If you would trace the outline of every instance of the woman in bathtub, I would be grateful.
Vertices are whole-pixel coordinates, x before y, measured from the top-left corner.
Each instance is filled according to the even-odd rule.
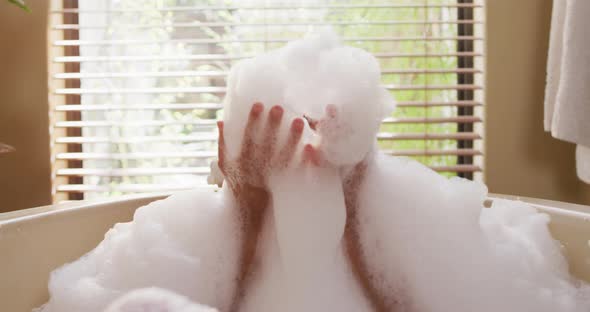
[[[263,226],[268,215],[272,195],[268,183],[270,171],[283,169],[293,162],[301,161],[303,166],[331,166],[322,157],[318,149],[309,144],[305,144],[301,160],[293,159],[302,136],[306,124],[302,118],[296,118],[291,123],[288,137],[284,146],[277,146],[277,134],[283,118],[283,107],[273,106],[268,113],[268,118],[263,118],[264,105],[256,102],[251,108],[245,130],[239,155],[236,159],[231,160],[227,158],[224,136],[224,122],[218,122],[219,134],[219,159],[218,164],[228,185],[236,199],[240,212],[240,220],[244,235],[242,240],[238,274],[236,281],[236,289],[232,300],[231,311],[237,311],[251,284],[253,275],[257,272],[256,262],[257,250]],[[345,253],[356,282],[361,286],[362,292],[372,307],[374,311],[396,311],[397,301],[393,298],[388,298],[372,278],[362,251],[358,225],[359,190],[364,178],[367,166],[366,159],[357,164],[342,177],[342,181],[347,215],[344,232]],[[308,119],[307,124],[314,130],[321,127],[327,118],[334,118],[336,113],[328,107],[326,117],[319,121]],[[257,137],[263,137],[262,142],[255,142]]]

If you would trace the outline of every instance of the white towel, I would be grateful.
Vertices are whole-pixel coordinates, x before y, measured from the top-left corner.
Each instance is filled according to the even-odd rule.
[[[576,161],[578,175],[585,183],[590,183],[590,32],[590,0],[554,0],[547,70],[547,82],[545,96],[545,116],[544,125],[546,131],[550,131],[553,137],[577,144]]]
[[[580,179],[586,183],[590,184],[590,148],[586,147],[582,145],[578,145],[576,150],[577,168],[577,174]]]

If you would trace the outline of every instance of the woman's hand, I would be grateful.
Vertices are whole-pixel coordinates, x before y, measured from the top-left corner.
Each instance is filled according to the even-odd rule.
[[[260,233],[266,216],[271,197],[268,182],[269,175],[274,170],[280,170],[286,168],[292,160],[302,135],[304,124],[303,119],[297,118],[292,121],[287,140],[284,146],[277,148],[277,135],[283,116],[283,109],[279,106],[272,107],[269,111],[267,120],[265,124],[261,124],[262,114],[264,107],[261,103],[257,103],[252,106],[245,129],[240,152],[237,158],[233,160],[227,158],[223,127],[223,122],[219,122],[218,165],[224,176],[227,183],[236,199],[240,215],[240,224],[243,234],[242,245],[235,294],[232,300],[230,311],[236,311],[249,285],[249,278],[254,270],[254,261]],[[256,141],[257,137],[262,137],[261,143]]]
[[[266,124],[261,126],[262,113],[265,107],[260,103],[255,103],[252,107],[244,132],[241,149],[237,159],[231,160],[227,158],[222,120],[218,124],[219,133],[218,156],[218,165],[234,195],[238,201],[251,209],[262,209],[267,206],[269,197],[268,178],[272,170],[286,169],[293,157],[302,135],[304,124],[302,119],[297,118],[292,121],[288,139],[281,149],[277,149],[277,133],[283,117],[283,109],[279,106],[272,107],[269,112]],[[260,143],[254,139],[260,136],[260,131],[263,139]]]
[[[365,296],[369,301],[374,311],[395,311],[395,301],[392,305],[377,286],[373,279],[363,252],[362,248],[359,225],[359,213],[362,208],[359,199],[361,188],[365,179],[369,160],[373,151],[369,151],[365,158],[351,168],[340,167],[347,215],[344,232],[345,247],[351,269],[356,280],[360,284]],[[332,136],[337,136],[341,126],[338,119],[338,112],[336,107],[330,105],[326,107],[326,115],[319,121],[308,119],[309,125],[321,135],[323,140],[328,139]],[[303,159],[305,163],[309,163],[318,166],[336,166],[327,162],[321,152],[321,148],[315,148],[309,144],[304,147]]]

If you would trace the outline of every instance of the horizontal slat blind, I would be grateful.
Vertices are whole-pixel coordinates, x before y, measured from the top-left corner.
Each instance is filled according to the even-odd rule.
[[[53,187],[55,200],[90,198],[128,193],[176,190],[204,184],[210,163],[216,156],[216,120],[221,118],[227,71],[238,61],[282,46],[288,41],[300,38],[309,30],[332,27],[347,44],[368,50],[376,56],[382,67],[382,84],[397,98],[398,110],[384,120],[378,139],[381,149],[389,155],[413,157],[445,175],[460,175],[470,178],[481,169],[480,129],[483,86],[483,0],[318,0],[284,0],[280,1],[260,0],[166,0],[53,0],[51,13],[51,100]]]

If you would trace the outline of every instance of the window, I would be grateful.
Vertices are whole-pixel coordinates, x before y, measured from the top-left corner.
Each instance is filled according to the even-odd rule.
[[[347,44],[368,50],[379,59],[383,72],[382,81],[398,101],[398,110],[384,121],[379,138],[380,147],[388,154],[413,157],[445,175],[458,175],[473,179],[481,170],[481,129],[483,41],[483,0],[342,0],[139,0],[53,0],[51,15],[51,102],[53,189],[55,201],[99,197],[139,192],[164,191],[188,188],[205,183],[210,161],[216,157],[216,119],[220,118],[226,75],[231,65],[240,60],[281,46],[291,40],[299,38],[310,29],[332,26]]]

